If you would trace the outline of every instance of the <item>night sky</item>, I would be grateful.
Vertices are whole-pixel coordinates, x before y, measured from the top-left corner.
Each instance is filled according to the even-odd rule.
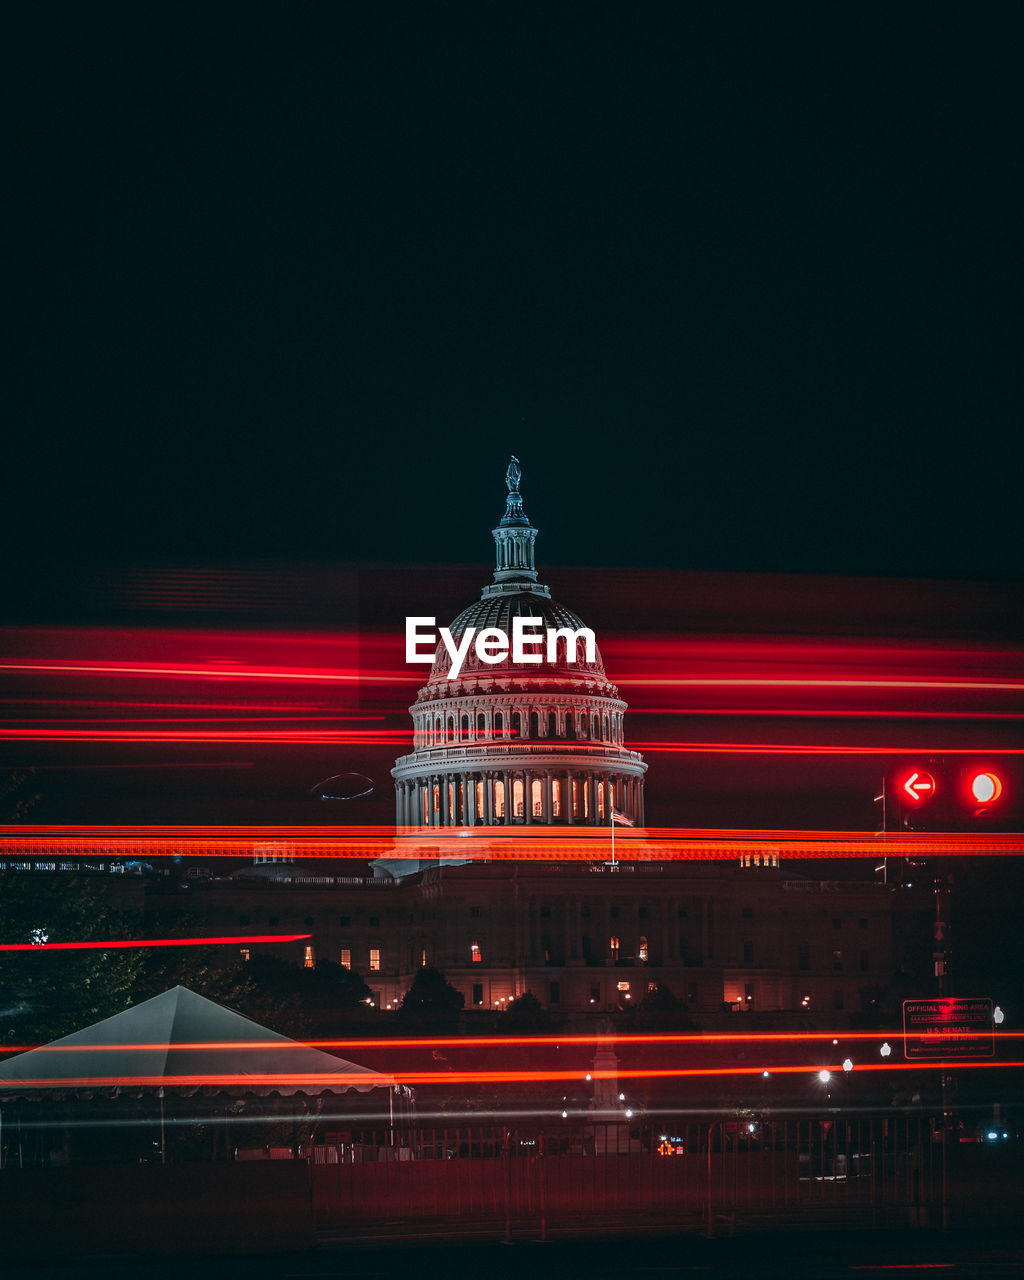
[[[943,671],[1015,680],[1021,672],[1019,422],[1021,136],[1020,12],[1012,6],[811,4],[480,5],[260,4],[25,5],[7,31],[13,111],[7,141],[14,196],[5,289],[10,314],[4,655],[70,659],[275,660],[275,634],[295,636],[290,661],[316,664],[314,636],[354,636],[361,670],[392,661],[406,613],[454,615],[486,582],[509,452],[523,460],[525,509],[539,529],[540,576],[597,631],[632,710],[632,740],[776,741],[779,706],[673,707],[673,720],[629,684],[639,634],[644,662],[689,635],[673,662],[697,661],[702,637],[739,637],[734,674],[923,670],[949,647]],[[391,742],[363,751],[246,749],[247,776],[194,769],[210,750],[68,746],[58,758],[19,739],[0,750],[0,767],[47,766],[38,821],[303,820],[309,785],[333,770],[359,768],[379,783],[375,820],[389,818]],[[869,794],[885,761],[862,758],[855,777],[826,766],[659,757],[648,778],[654,822],[873,826]],[[1019,744],[1020,707],[896,703],[851,736],[850,708],[799,707],[790,740],[970,748]],[[209,680],[184,689],[29,676],[4,685],[7,712],[25,726],[212,714]],[[403,734],[420,670],[404,670],[383,701],[360,690],[352,707],[317,690],[303,716],[374,712]],[[227,711],[253,724],[292,712],[239,682]],[[773,666],[766,639],[838,636],[839,650],[793,652]],[[876,639],[933,646],[930,655],[856,652]],[[132,629],[164,629],[164,652]],[[167,767],[188,756],[187,786]],[[185,634],[220,627],[216,642]]]
[[[868,574],[1013,575],[1020,569],[1018,469],[1021,150],[1020,11],[1015,5],[911,4],[265,4],[26,4],[7,27],[7,171],[14,193],[4,286],[10,318],[4,514],[13,569],[7,607],[22,620],[59,611],[59,597],[88,565],[268,561],[485,563],[490,553],[467,536],[495,523],[508,452],[523,459],[527,511],[542,530],[545,563]]]

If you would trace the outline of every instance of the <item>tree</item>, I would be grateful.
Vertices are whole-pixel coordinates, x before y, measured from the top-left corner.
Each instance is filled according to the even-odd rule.
[[[437,1031],[454,1030],[466,998],[447,982],[443,973],[434,967],[422,967],[418,972],[398,1011],[398,1018],[402,1024],[419,1029]]]
[[[31,785],[34,779],[34,770],[30,768],[6,771],[0,774],[0,822],[13,823],[22,821],[41,798],[39,794],[31,790]]]
[[[133,991],[146,963],[142,949],[7,952],[0,970],[0,1044],[44,1043],[127,1009],[133,1002]],[[139,936],[141,922],[136,913],[125,912],[113,906],[103,884],[81,878],[8,871],[0,872],[0,943],[74,942],[125,939]]]
[[[500,1015],[502,1032],[542,1031],[550,1026],[550,1019],[537,997],[530,991],[526,991],[514,999]]]
[[[666,985],[660,984],[647,993],[634,1012],[634,1025],[637,1030],[650,1031],[680,1031],[691,1030],[694,1026],[687,1007]]]

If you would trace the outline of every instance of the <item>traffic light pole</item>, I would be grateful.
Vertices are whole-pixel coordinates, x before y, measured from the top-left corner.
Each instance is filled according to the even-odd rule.
[[[935,897],[936,911],[933,932],[933,957],[940,998],[950,996],[952,992],[949,937],[949,901],[952,882],[952,872],[944,878],[940,877],[935,880]],[[953,1076],[945,1066],[940,1072],[941,1084],[941,1215],[943,1232],[949,1230],[948,1166],[949,1158],[948,1150],[950,1130],[952,1126],[952,1110]]]

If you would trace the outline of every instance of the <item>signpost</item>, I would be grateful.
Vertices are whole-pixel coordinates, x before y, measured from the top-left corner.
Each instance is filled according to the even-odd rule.
[[[991,1057],[995,1054],[993,1002],[988,998],[941,997],[936,999],[904,1000],[904,1051],[907,1059],[965,1059]]]

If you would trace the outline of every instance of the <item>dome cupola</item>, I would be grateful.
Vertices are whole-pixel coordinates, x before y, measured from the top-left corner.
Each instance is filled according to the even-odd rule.
[[[511,637],[518,619],[529,632],[552,639],[542,661],[515,661],[511,648],[496,660],[486,661],[471,643],[454,680],[451,653],[439,641],[429,677],[410,709],[414,723],[414,752],[396,761],[397,823],[402,826],[587,825],[609,824],[613,809],[633,825],[643,823],[643,758],[624,746],[623,719],[626,705],[608,679],[596,640],[589,651],[580,634],[588,630],[574,613],[551,599],[549,588],[539,582],[533,553],[538,532],[525,515],[520,487],[522,468],[513,454],[506,472],[506,510],[493,534],[497,551],[493,581],[482,589],[481,598],[459,613],[448,630],[457,645],[469,629]]]

